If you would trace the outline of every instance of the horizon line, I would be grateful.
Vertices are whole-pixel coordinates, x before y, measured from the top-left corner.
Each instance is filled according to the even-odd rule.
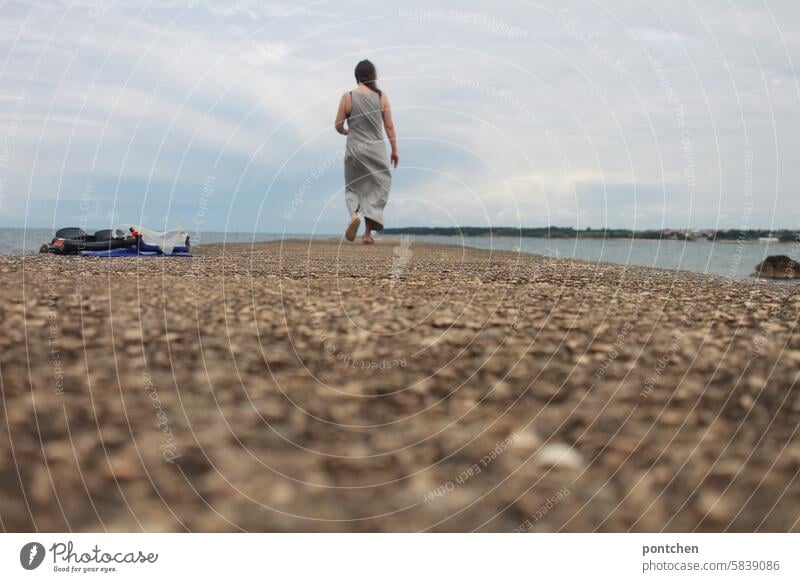
[[[746,228],[732,227],[672,227],[650,228],[635,228],[619,226],[611,227],[607,226],[603,227],[590,226],[582,227],[553,225],[543,226],[475,226],[469,225],[447,226],[407,226],[400,226],[384,227],[386,231],[412,229],[465,230],[469,229],[496,230],[503,229],[508,230],[545,229],[569,229],[579,231],[625,230],[633,232],[656,232],[669,230],[681,232],[688,231],[717,231],[734,230],[742,232],[764,231],[775,232],[781,231],[800,232],[800,228],[778,227],[750,227]],[[259,235],[258,234],[270,235],[285,234],[332,235],[341,234],[337,231],[333,232],[324,232],[296,231],[292,232],[276,231],[256,231],[231,229],[223,230],[211,228],[205,229],[191,229],[183,227],[189,232],[204,232]],[[65,227],[41,226],[7,226],[0,224],[0,228],[10,230],[57,230]],[[97,229],[109,227],[105,226]]]

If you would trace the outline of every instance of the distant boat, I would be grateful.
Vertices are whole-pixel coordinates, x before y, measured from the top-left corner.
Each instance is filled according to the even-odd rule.
[[[758,240],[759,243],[772,243],[779,242],[779,239],[775,237],[759,237]]]

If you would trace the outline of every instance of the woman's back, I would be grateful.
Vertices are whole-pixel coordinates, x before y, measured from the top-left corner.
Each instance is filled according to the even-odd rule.
[[[361,142],[383,141],[383,116],[381,104],[381,96],[375,92],[363,93],[357,89],[351,92],[351,108],[348,120],[348,141],[355,140]]]

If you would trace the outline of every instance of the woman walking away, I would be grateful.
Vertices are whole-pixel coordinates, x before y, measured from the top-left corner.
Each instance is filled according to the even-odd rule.
[[[340,102],[335,124],[336,130],[347,137],[345,158],[346,204],[351,216],[345,235],[348,241],[354,241],[360,224],[359,214],[363,215],[365,221],[364,244],[373,244],[372,231],[381,231],[384,225],[383,212],[388,199],[391,185],[391,177],[383,134],[384,128],[391,145],[391,162],[396,169],[399,161],[395,131],[388,97],[376,85],[377,76],[375,66],[368,60],[363,60],[355,67],[356,88],[344,94]]]

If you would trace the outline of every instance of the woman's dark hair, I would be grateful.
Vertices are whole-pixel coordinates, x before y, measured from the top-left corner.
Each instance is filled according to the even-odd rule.
[[[361,61],[356,65],[355,72],[355,76],[357,83],[363,84],[380,96],[382,95],[382,91],[378,88],[376,83],[377,75],[376,69],[374,65],[371,61],[365,59]]]

